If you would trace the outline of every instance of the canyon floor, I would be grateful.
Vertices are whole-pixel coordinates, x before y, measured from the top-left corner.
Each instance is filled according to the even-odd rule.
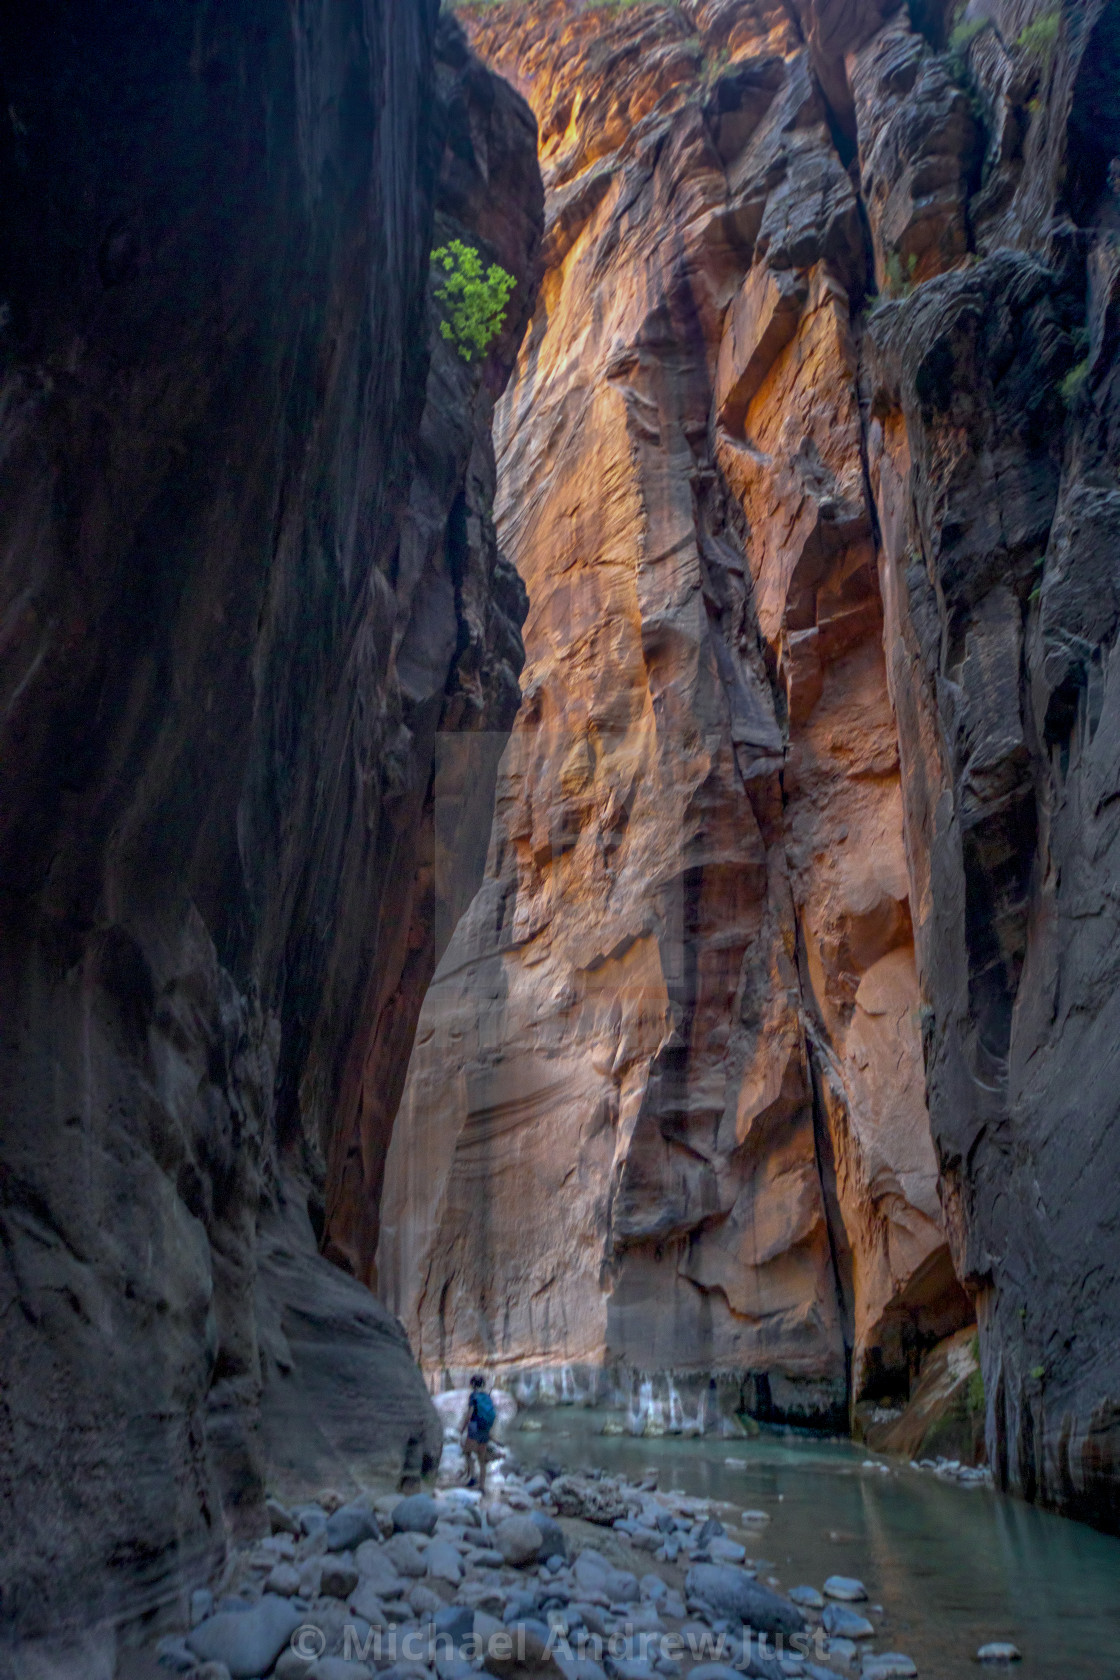
[[[452,1423],[438,1488],[404,1498],[378,1481],[349,1503],[336,1492],[269,1503],[270,1530],[232,1556],[215,1588],[193,1594],[188,1627],[163,1637],[157,1653],[161,1669],[207,1680],[272,1673],[281,1680],[469,1680],[481,1672],[503,1680],[608,1680],[856,1680],[959,1680],[977,1672],[1017,1672],[1034,1680],[1096,1680],[1108,1673],[1120,1630],[1120,1542],[1000,1496],[983,1477],[962,1485],[950,1472],[862,1454],[849,1444],[779,1432],[741,1443],[603,1435],[600,1415],[560,1407],[520,1415],[482,1494],[466,1485]],[[462,1408],[462,1396],[444,1396],[443,1418]]]

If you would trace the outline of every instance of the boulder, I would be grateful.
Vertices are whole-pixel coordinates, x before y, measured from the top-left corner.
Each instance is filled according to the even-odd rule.
[[[541,1532],[542,1541],[538,1554],[538,1560],[544,1562],[552,1558],[567,1560],[567,1542],[562,1528],[555,1518],[537,1511],[532,1514],[532,1521]]]
[[[419,1549],[407,1533],[396,1533],[381,1546],[383,1554],[395,1569],[398,1575],[417,1579],[426,1575],[426,1564]]]
[[[354,1503],[341,1507],[328,1517],[325,1525],[328,1551],[352,1550],[364,1542],[378,1537],[380,1532],[375,1514],[366,1505]]]
[[[866,1600],[868,1596],[865,1586],[859,1579],[833,1575],[825,1581],[823,1591],[826,1598],[846,1602],[856,1602]]]
[[[872,1637],[875,1631],[873,1625],[866,1617],[844,1605],[839,1603],[829,1603],[825,1609],[820,1623],[829,1636],[854,1640],[858,1640]]]
[[[301,1573],[294,1565],[282,1561],[272,1569],[265,1582],[265,1588],[267,1592],[290,1598],[300,1591]]]
[[[187,1635],[186,1641],[191,1650],[204,1661],[225,1663],[233,1680],[253,1680],[269,1672],[294,1631],[304,1621],[304,1614],[293,1607],[287,1599],[273,1594],[265,1594],[256,1606],[241,1612],[220,1612],[202,1622]]]
[[[323,1561],[320,1575],[319,1590],[323,1595],[339,1599],[346,1599],[357,1587],[359,1583],[360,1573],[356,1565],[347,1559],[329,1558]]]
[[[726,1618],[734,1623],[748,1625],[759,1632],[788,1635],[800,1631],[805,1625],[805,1617],[795,1605],[754,1580],[748,1572],[736,1566],[719,1564],[697,1564],[689,1571],[685,1581],[688,1594],[709,1606],[717,1618]]]
[[[513,1515],[498,1523],[494,1531],[494,1543],[506,1564],[516,1567],[522,1567],[536,1560],[544,1539],[541,1528],[533,1517],[522,1515]]]
[[[440,1507],[435,1499],[425,1494],[413,1494],[397,1503],[392,1512],[393,1529],[398,1533],[421,1533],[429,1536],[433,1534],[440,1515]]]
[[[436,1538],[429,1545],[424,1555],[428,1575],[456,1586],[462,1581],[464,1572],[462,1557],[456,1545],[449,1540]]]
[[[381,1597],[397,1597],[403,1588],[401,1574],[384,1548],[374,1541],[367,1541],[358,1548],[354,1560],[360,1576]]]

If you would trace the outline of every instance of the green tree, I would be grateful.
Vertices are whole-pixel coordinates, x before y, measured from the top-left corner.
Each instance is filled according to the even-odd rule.
[[[506,305],[516,285],[516,279],[496,263],[484,271],[479,251],[459,240],[431,251],[432,266],[442,272],[442,284],[436,288],[435,297],[444,306],[445,316],[440,325],[441,337],[455,344],[462,358],[469,362],[485,353],[501,331],[506,318]]]

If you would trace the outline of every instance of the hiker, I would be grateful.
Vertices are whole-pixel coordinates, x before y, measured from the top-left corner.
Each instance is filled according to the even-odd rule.
[[[490,1437],[497,1415],[493,1398],[486,1392],[484,1376],[475,1373],[470,1380],[470,1392],[462,1426],[461,1441],[469,1472],[467,1486],[477,1486],[485,1493],[486,1466],[491,1455]]]

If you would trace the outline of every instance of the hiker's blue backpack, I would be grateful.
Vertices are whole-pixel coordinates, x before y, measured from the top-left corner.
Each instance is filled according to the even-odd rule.
[[[478,1391],[474,1397],[474,1405],[475,1415],[478,1425],[487,1432],[492,1429],[496,1418],[496,1408],[490,1395],[484,1391]]]

